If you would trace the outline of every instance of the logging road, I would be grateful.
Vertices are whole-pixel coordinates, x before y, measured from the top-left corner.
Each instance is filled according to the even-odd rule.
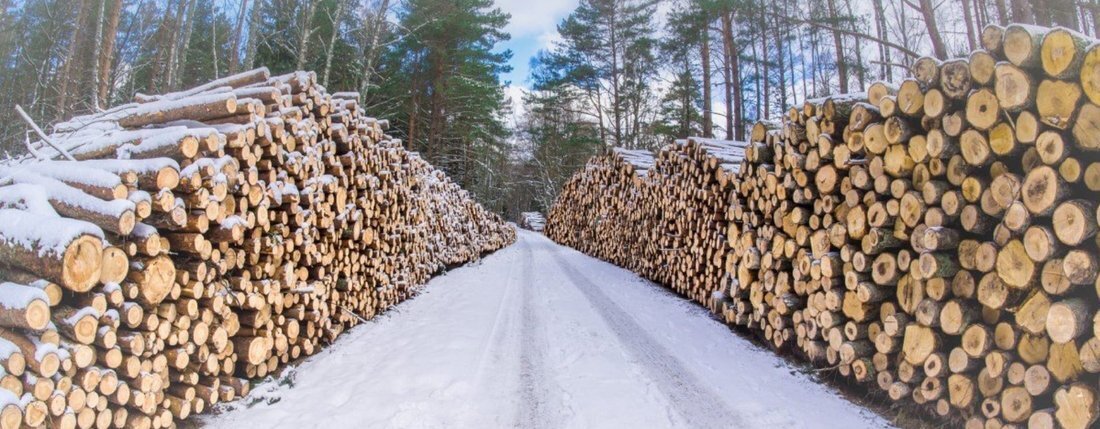
[[[433,279],[421,295],[341,337],[334,345],[253,390],[251,395],[217,415],[202,417],[205,427],[296,428],[309,427],[480,428],[514,427],[531,428],[645,427],[710,428],[853,428],[889,426],[882,418],[842,398],[777,357],[732,333],[703,309],[631,273],[556,244],[537,234],[521,230],[516,244],[476,263]]]

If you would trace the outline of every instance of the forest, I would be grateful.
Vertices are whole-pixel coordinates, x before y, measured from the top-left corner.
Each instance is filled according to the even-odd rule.
[[[14,109],[18,104],[41,126],[126,103],[136,95],[172,92],[262,65],[275,74],[296,70],[316,70],[319,83],[331,92],[358,91],[369,115],[390,120],[393,133],[471,192],[484,206],[513,220],[522,211],[546,211],[567,178],[593,154],[612,147],[652,149],[679,137],[698,136],[745,140],[747,127],[757,121],[777,119],[786,106],[831,94],[863,91],[877,80],[897,80],[921,56],[949,58],[977,48],[982,28],[988,24],[1026,23],[1067,27],[1092,36],[1100,35],[1100,3],[1087,0],[582,0],[557,25],[557,35],[531,59],[515,58],[507,48],[509,13],[489,0],[0,0],[0,147],[8,157],[21,154],[31,131]],[[530,61],[530,74],[520,83],[502,79],[516,61]],[[520,88],[518,100],[506,96],[508,87]]]

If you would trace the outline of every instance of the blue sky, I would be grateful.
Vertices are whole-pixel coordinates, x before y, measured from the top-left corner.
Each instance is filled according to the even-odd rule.
[[[511,14],[511,20],[506,30],[512,35],[511,40],[501,45],[500,49],[510,49],[514,52],[511,63],[513,71],[502,76],[502,80],[511,82],[512,86],[528,88],[529,61],[539,50],[548,47],[557,37],[556,25],[577,6],[579,0],[496,0],[497,6],[505,12]]]

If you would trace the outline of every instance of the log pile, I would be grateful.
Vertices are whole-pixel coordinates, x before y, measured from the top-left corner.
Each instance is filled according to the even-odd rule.
[[[705,306],[716,306],[726,294],[723,275],[728,248],[725,243],[726,202],[745,151],[746,143],[697,138],[690,138],[667,145],[654,155],[645,151],[616,148],[607,154],[594,157],[583,171],[573,176],[566,184],[549,214],[546,233],[554,240],[639,273],[650,279],[668,285]]]
[[[570,204],[555,204],[548,213],[547,223],[544,232],[554,240],[599,258],[636,271],[640,270],[643,261],[635,256],[642,252],[641,241],[632,239],[632,234],[649,228],[638,228],[636,223],[646,218],[645,214],[652,208],[645,204],[643,194],[647,188],[645,178],[654,165],[654,155],[645,151],[614,148],[607,153],[593,157],[586,164],[582,173],[573,175],[563,187],[559,200],[564,198],[576,203]]]
[[[519,226],[522,228],[537,232],[541,232],[545,227],[546,218],[539,212],[524,212],[520,214],[520,219]]]
[[[1097,424],[1100,408],[1097,383],[1100,370],[1100,259],[1097,199],[1100,177],[1100,43],[1072,31],[1014,24],[984,28],[981,48],[966,57],[942,61],[926,57],[914,62],[910,77],[897,84],[877,82],[865,93],[811,100],[789,111],[782,123],[757,123],[725,203],[727,222],[708,225],[714,231],[695,231],[701,238],[722,234],[729,242],[724,274],[705,274],[703,266],[690,273],[700,285],[725,281],[727,295],[710,307],[731,324],[745,326],[778,349],[783,348],[883,391],[885,395],[968,428],[1087,428]],[[588,190],[567,188],[550,214],[547,235],[570,246],[563,236],[580,236],[612,246],[630,239],[592,235],[560,213],[567,213]],[[651,263],[674,269],[659,253],[636,252],[617,258],[639,273],[682,291],[675,278],[651,276]],[[661,202],[663,210],[700,205],[699,196],[658,190],[660,180],[647,180],[636,192],[656,201],[659,194],[674,196]],[[649,235],[643,248],[657,247],[661,235]],[[646,227],[662,231],[649,211]],[[664,176],[688,175],[690,166]],[[613,209],[623,205],[605,201],[597,204]],[[584,187],[583,177],[569,183]]]
[[[266,69],[256,69],[176,93],[137,96],[133,103],[55,125],[51,134],[29,145],[29,155],[0,163],[0,428],[39,427],[166,428],[215,404],[248,394],[250,379],[266,376],[290,361],[315,353],[345,330],[414,295],[428,278],[446,267],[468,261],[513,242],[515,232],[497,216],[485,210],[440,171],[384,133],[386,123],[366,116],[354,93],[327,93],[312,73],[300,72],[271,77]]]

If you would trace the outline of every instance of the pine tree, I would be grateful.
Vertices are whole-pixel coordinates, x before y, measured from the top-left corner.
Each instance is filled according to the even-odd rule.
[[[507,107],[499,74],[509,71],[510,51],[497,52],[495,46],[509,37],[503,30],[510,16],[493,7],[492,0],[407,0],[399,10],[400,27],[415,32],[393,41],[383,59],[379,90],[371,95],[370,103],[377,115],[389,118],[398,125],[398,133],[406,139],[408,146],[423,153],[428,160],[440,166],[461,184],[474,192],[486,195],[497,185],[493,169],[507,161],[507,146],[505,142],[509,132],[502,119]],[[482,198],[482,203],[495,203]]]

